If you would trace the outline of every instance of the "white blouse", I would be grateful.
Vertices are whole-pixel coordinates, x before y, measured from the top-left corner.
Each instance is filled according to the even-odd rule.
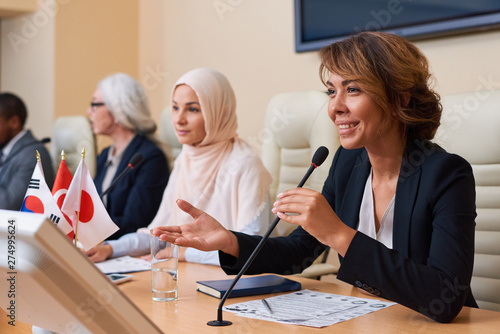
[[[378,233],[375,228],[375,216],[373,195],[372,182],[372,170],[367,180],[365,187],[360,209],[358,230],[370,237],[379,241],[387,247],[392,249],[394,209],[395,196],[393,197],[386,210],[381,220],[381,224]]]

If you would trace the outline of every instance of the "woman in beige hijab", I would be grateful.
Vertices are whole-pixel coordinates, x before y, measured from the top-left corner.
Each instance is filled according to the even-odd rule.
[[[226,77],[213,69],[201,68],[190,71],[182,76],[175,84],[172,93],[172,119],[178,140],[183,145],[182,150],[176,160],[157,215],[147,229],[141,229],[136,233],[127,234],[118,240],[110,241],[88,253],[91,259],[97,262],[112,257],[127,255],[137,256],[149,253],[149,230],[155,227],[165,225],[177,225],[191,222],[192,218],[177,208],[174,202],[178,199],[187,200],[219,220],[225,222],[228,229],[253,234],[264,234],[273,218],[270,208],[269,191],[271,177],[258,157],[247,143],[237,136],[236,104],[235,95]],[[205,252],[190,248],[179,250],[179,260],[202,263],[219,264],[217,252]]]

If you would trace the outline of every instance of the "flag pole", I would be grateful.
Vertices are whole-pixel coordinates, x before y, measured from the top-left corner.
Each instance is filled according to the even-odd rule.
[[[82,190],[83,174],[83,167],[85,156],[85,148],[83,148],[82,151],[82,165],[80,181],[78,195],[78,207],[76,223],[75,232],[75,236],[74,243],[76,247],[77,245],[78,237],[78,233],[79,219],[81,208],[81,194]],[[61,153],[64,154],[64,152]]]
[[[41,158],[40,154],[38,150],[36,150],[37,165],[38,165],[42,173],[42,175],[44,175],[42,163],[41,165]]]

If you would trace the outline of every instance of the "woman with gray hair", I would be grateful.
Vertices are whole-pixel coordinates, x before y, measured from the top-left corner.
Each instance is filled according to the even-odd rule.
[[[153,134],[156,129],[156,125],[150,113],[146,95],[140,83],[125,73],[118,73],[107,77],[98,83],[97,88],[93,95],[93,99],[87,111],[95,134],[107,136],[112,140],[112,144],[101,152],[97,160],[97,171],[94,180],[97,190],[101,194],[108,189],[127,166],[132,157],[137,153],[141,153],[143,157],[143,162],[137,166],[110,189],[102,198],[111,218],[121,228],[108,239],[115,239],[125,234],[149,225],[154,217],[160,204],[162,195],[169,178],[169,167],[164,153],[156,144],[153,139]]]

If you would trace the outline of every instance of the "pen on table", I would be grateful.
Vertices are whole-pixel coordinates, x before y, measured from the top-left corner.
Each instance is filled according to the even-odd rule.
[[[267,299],[262,299],[262,302],[268,311],[272,314],[273,314],[273,310],[271,308],[269,304],[266,300]]]

